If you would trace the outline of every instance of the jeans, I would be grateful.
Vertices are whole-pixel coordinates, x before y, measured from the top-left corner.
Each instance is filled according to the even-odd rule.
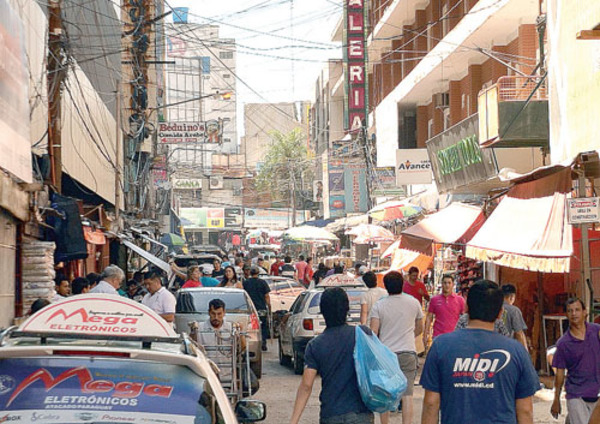
[[[262,347],[266,347],[267,346],[267,342],[270,336],[270,334],[268,322],[268,315],[266,314],[263,316],[259,313],[260,320],[261,324],[262,346]]]
[[[374,415],[370,412],[366,413],[349,413],[341,415],[334,416],[322,419],[320,419],[320,424],[374,424]]]

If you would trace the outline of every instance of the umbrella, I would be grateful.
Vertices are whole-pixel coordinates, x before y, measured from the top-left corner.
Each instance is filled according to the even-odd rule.
[[[420,214],[423,210],[422,207],[403,201],[392,201],[381,204],[375,207],[369,211],[369,215],[379,221],[385,221],[406,218]]]
[[[380,257],[382,259],[388,258],[393,256],[395,251],[399,248],[400,243],[400,239],[398,239],[388,247],[385,251]]]
[[[386,229],[382,227],[376,225],[368,224],[361,224],[345,232],[348,235],[352,235],[357,236],[353,243],[358,244],[377,243],[384,242],[390,242],[394,241],[396,237],[393,233]]]
[[[338,237],[328,231],[321,228],[308,226],[303,226],[301,227],[296,227],[290,228],[282,233],[282,237],[284,240],[303,241],[314,241],[318,240],[335,241],[339,241]]]
[[[172,233],[166,233],[161,236],[160,241],[162,243],[169,246],[182,246],[186,245],[186,240],[184,239],[180,236],[176,234]]]

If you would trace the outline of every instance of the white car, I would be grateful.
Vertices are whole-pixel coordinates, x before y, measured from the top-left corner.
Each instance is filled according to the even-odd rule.
[[[302,374],[304,366],[304,354],[307,343],[315,337],[323,332],[325,328],[325,321],[320,312],[320,299],[322,294],[328,287],[318,286],[300,294],[291,307],[289,312],[283,316],[279,331],[279,358],[280,364],[287,366],[293,363],[295,374]],[[360,322],[360,298],[367,289],[365,285],[356,281],[356,285],[348,285],[338,286],[345,290],[350,300],[350,309],[348,317],[348,323],[357,326]]]
[[[44,423],[166,423],[178,424],[254,422],[264,419],[266,415],[265,403],[249,400],[239,401],[233,409],[209,362],[196,346],[187,337],[177,335],[168,323],[146,307],[123,297],[90,294],[76,296],[47,306],[32,316],[19,327],[6,330],[0,337],[0,406],[5,422]]]

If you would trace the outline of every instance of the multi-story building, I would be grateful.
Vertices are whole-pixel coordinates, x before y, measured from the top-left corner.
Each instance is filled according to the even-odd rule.
[[[372,4],[368,33],[369,77],[369,91],[372,129],[377,137],[377,166],[396,166],[396,149],[427,148],[439,191],[481,193],[504,184],[497,177],[502,167],[523,173],[541,165],[548,146],[548,122],[546,90],[539,71],[540,43],[536,23],[540,10],[540,2],[535,0],[432,0],[425,1],[375,0]],[[457,161],[450,167],[444,160],[446,154],[453,154]],[[479,94],[487,88],[494,92],[480,98]]]

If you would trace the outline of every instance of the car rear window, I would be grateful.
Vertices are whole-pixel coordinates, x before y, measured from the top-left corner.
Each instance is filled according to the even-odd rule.
[[[199,291],[180,291],[177,297],[176,313],[208,313],[209,302],[213,299],[221,299],[225,304],[225,308],[227,312],[236,313],[249,313],[250,311],[246,297],[243,292],[227,292],[224,290],[221,292]]]
[[[206,380],[186,367],[149,361],[95,357],[54,357],[0,359],[0,409],[15,421],[26,423],[37,422],[83,423],[96,422],[108,423],[119,422],[136,422],[141,415],[150,422],[166,422],[178,424],[190,424],[211,416],[214,398]]]
[[[356,290],[348,289],[350,290],[345,290],[349,298],[350,308],[352,309],[358,305],[360,308],[360,298],[365,291],[366,290]],[[308,312],[312,314],[316,314],[320,313],[319,309],[320,299],[323,292],[317,292],[311,299],[308,308]]]

